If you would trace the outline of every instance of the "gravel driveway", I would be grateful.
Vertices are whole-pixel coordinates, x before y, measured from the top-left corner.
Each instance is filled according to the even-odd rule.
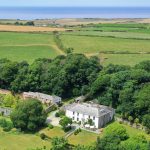
[[[51,112],[47,118],[47,121],[45,122],[52,124],[54,126],[59,126],[60,128],[59,122],[61,118],[59,117],[55,117],[56,112],[58,112],[58,110]]]

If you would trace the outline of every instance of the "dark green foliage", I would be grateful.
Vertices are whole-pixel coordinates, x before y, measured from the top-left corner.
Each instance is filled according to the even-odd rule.
[[[150,74],[149,70],[150,68],[149,61],[144,61],[146,62],[141,62],[141,63],[132,68],[123,66],[114,65],[110,65],[106,67],[102,70],[97,78],[92,84],[90,90],[90,94],[93,99],[97,99],[98,103],[110,106],[116,108],[116,112],[123,116],[122,117],[122,118],[130,120],[132,123],[136,119],[140,120],[138,122],[142,123],[147,127],[148,131],[150,127],[149,120],[149,116],[147,116],[150,112],[150,93],[149,95],[150,87]],[[132,116],[132,121],[131,119]],[[144,118],[146,117],[147,119]]]
[[[56,112],[55,117],[60,117],[60,113],[58,112]]]
[[[52,147],[51,150],[71,150],[71,149],[70,145],[69,145],[67,140],[61,137],[62,138],[54,137],[56,138],[52,138],[52,142],[50,143],[52,143]]]
[[[101,138],[99,138],[97,139],[96,150],[119,150],[119,146],[122,140],[123,141],[128,139],[128,136],[126,130],[122,125],[114,124],[106,128],[104,136]]]
[[[75,146],[72,150],[95,150],[95,147],[93,146],[87,146],[77,145],[79,146]]]
[[[81,131],[80,127],[79,129],[75,130],[74,135],[76,135],[80,133]]]
[[[121,141],[119,137],[116,135],[117,136],[112,135],[108,135],[100,139],[98,137],[97,141],[96,150],[118,150],[118,146],[119,148],[118,144],[119,145]]]
[[[119,148],[121,148],[118,150],[149,150],[149,149],[148,145],[149,146],[148,142],[144,136],[143,135],[139,135],[135,137],[133,137],[131,138],[122,143]]]
[[[8,132],[9,131],[13,128],[13,126],[12,122],[8,121],[4,118],[1,118],[0,121],[0,127],[2,127],[4,131]]]
[[[89,91],[89,87],[91,83],[95,80],[98,74],[98,73],[101,69],[102,68],[99,63],[99,59],[95,57],[93,57],[89,59],[83,55],[81,54],[70,54],[66,56],[59,56],[54,59],[55,60],[43,59],[39,59],[35,60],[35,62],[29,66],[29,65],[25,63],[20,63],[15,65],[18,67],[14,67],[14,64],[10,69],[10,73],[7,73],[7,76],[2,74],[0,77],[0,88],[5,88],[10,89],[14,92],[34,91],[38,92],[37,91],[50,94],[54,94],[65,98],[75,96],[79,96],[84,93],[85,94]],[[8,70],[8,64],[13,64],[12,62],[5,60],[6,61],[2,60],[0,62],[0,68],[1,72],[7,72],[4,70]],[[11,79],[9,81],[8,79],[11,75]],[[4,66],[2,70],[1,66]],[[6,66],[2,65],[5,64]]]
[[[44,140],[46,139],[44,138],[48,137],[43,133],[41,133],[40,136],[41,139]]]
[[[49,129],[53,129],[54,127],[52,124],[48,124],[48,127]]]
[[[11,117],[11,119],[13,123],[16,128],[20,128],[23,131],[31,131],[33,132],[37,130],[45,125],[47,115],[46,114],[43,109],[41,102],[37,100],[31,99],[24,101],[20,103],[16,106],[16,109],[12,112]]]
[[[65,132],[67,132],[70,128],[71,130],[70,126],[72,123],[72,119],[68,118],[69,117],[65,117],[61,119],[59,123],[62,127]]]

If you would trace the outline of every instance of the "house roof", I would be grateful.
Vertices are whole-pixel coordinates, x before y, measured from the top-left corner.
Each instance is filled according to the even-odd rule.
[[[86,103],[75,103],[71,104],[65,107],[66,110],[68,110],[82,114],[96,117],[99,117],[105,114],[113,112],[113,109],[109,107],[101,105]]]
[[[41,93],[35,92],[24,92],[23,95],[36,98],[38,99],[49,100],[55,102],[53,103],[57,103],[61,101],[61,98],[57,96],[53,95],[55,96],[53,96]]]

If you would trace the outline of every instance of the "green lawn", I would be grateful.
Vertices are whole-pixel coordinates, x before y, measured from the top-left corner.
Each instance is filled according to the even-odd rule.
[[[100,135],[93,133],[85,131],[82,130],[78,135],[74,135],[74,134],[70,136],[68,140],[70,144],[77,145],[79,144],[84,145],[90,145],[94,143],[95,142],[96,142],[97,137],[100,136]]]
[[[45,147],[50,148],[50,143],[49,141],[45,141],[41,140],[39,136],[28,134],[19,134],[11,133],[3,132],[1,129],[0,132],[0,150],[26,150],[30,148],[35,148],[39,147],[42,148],[43,146],[47,146]]]
[[[51,138],[56,137],[62,137],[66,134],[65,133],[60,127],[53,127],[55,128],[51,129],[46,128],[41,131],[40,132],[40,133],[44,133],[46,135]]]

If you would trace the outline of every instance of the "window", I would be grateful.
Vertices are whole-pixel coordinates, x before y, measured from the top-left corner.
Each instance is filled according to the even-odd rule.
[[[76,115],[79,116],[79,113]]]
[[[89,118],[90,120],[90,115]]]
[[[75,113],[76,112],[73,112],[73,116]]]
[[[77,118],[77,121],[79,121],[79,118]]]
[[[95,117],[93,117],[93,120],[95,120]]]
[[[73,121],[75,119],[73,116]]]

